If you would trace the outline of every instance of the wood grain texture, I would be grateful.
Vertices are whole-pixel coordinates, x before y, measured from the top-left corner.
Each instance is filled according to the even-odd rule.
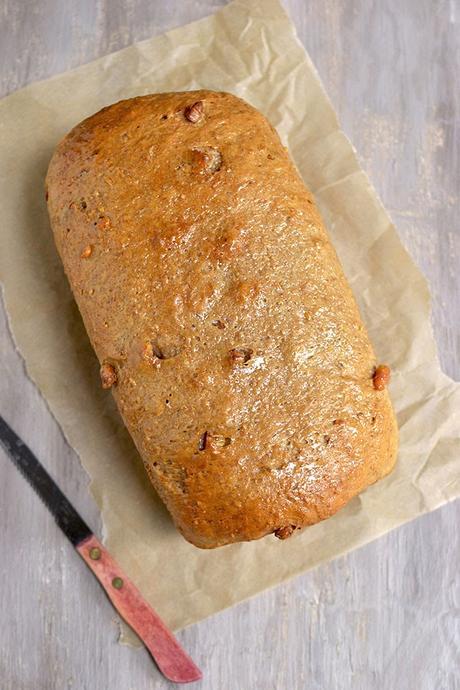
[[[460,506],[457,502],[424,517],[359,550],[182,632],[179,638],[206,674],[199,690],[384,690],[388,689],[449,690],[460,689],[460,591],[458,575]],[[460,149],[460,2],[453,0],[283,0],[316,66],[345,129],[356,147],[362,163],[399,228],[402,239],[430,281],[433,297],[433,323],[444,371],[460,379],[460,229],[459,225]],[[156,690],[169,687],[154,668],[147,652],[118,645],[118,619],[96,582],[23,479],[2,455],[0,459],[0,614],[0,689],[5,690]],[[214,12],[225,0],[78,0],[0,0],[0,95],[160,32]],[[94,529],[100,533],[99,514],[87,491],[87,478],[72,450],[67,447],[43,400],[25,375],[22,362],[15,351],[2,310],[0,317],[0,411],[44,462]]]

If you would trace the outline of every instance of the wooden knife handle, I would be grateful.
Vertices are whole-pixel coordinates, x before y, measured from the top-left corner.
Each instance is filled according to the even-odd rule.
[[[144,599],[139,591],[127,577],[105,548],[93,534],[76,546],[77,551],[92,571],[104,589],[116,610],[127,624],[135,631],[149,651],[161,671],[166,678],[177,683],[193,682],[202,678],[201,672],[179,644],[175,638],[152,608]]]

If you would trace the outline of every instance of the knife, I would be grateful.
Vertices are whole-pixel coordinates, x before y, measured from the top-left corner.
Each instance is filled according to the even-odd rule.
[[[203,678],[201,672],[184,650],[160,618],[143,598],[140,592],[126,576],[104,547],[98,540],[32,452],[0,416],[0,442],[12,461],[27,480],[52,514],[58,525],[67,537],[101,584],[117,612],[138,635],[152,656],[161,672],[167,679],[176,683],[189,683]]]

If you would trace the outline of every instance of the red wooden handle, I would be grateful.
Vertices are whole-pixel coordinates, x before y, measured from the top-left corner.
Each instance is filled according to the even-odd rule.
[[[195,681],[203,678],[201,672],[179,644],[160,618],[143,598],[141,594],[131,581],[127,578],[102,544],[93,535],[77,545],[76,549],[102,585],[115,608],[121,616],[139,636],[151,654],[164,676],[175,683],[185,683]]]

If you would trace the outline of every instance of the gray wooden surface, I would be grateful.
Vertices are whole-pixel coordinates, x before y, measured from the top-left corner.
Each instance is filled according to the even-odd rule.
[[[179,637],[205,671],[201,690],[413,690],[451,690],[460,688],[459,506],[458,502],[413,522],[362,549],[182,632]],[[433,323],[444,370],[458,380],[460,376],[460,201],[460,0],[284,0],[301,38],[310,53],[363,164],[399,228],[403,241],[430,281],[433,295]],[[167,687],[144,650],[119,646],[117,617],[105,597],[31,490],[0,453],[0,690],[153,690]],[[0,96],[33,81],[60,72],[122,47],[215,11],[225,0],[0,0]],[[93,526],[100,529],[97,511],[87,492],[87,478],[33,385],[28,381],[0,309],[0,411],[45,462]]]

